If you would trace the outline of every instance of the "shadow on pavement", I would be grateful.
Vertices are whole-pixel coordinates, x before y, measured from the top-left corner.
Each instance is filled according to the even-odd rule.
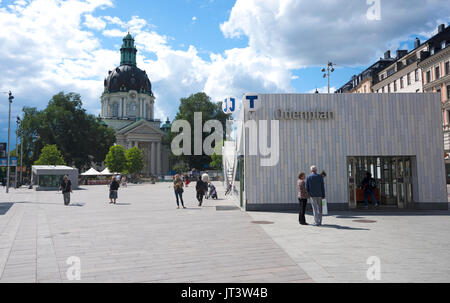
[[[345,226],[337,225],[327,224],[325,224],[320,227],[325,228],[332,228],[342,230],[358,230],[362,231],[363,230],[368,231],[371,229],[361,228],[357,228]]]
[[[5,215],[13,205],[15,203],[11,203],[7,202],[9,203],[0,203],[0,215]]]
[[[83,203],[74,203],[69,205],[71,207],[83,207],[86,205]]]

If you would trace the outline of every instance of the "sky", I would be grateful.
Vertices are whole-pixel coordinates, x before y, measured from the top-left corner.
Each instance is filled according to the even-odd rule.
[[[327,81],[320,70],[330,61],[337,65],[330,79],[332,92],[346,83],[354,74],[358,74],[382,56],[386,50],[412,49],[415,37],[425,41],[437,32],[437,25],[450,22],[450,0],[259,0],[176,0],[158,1],[118,0],[0,0],[0,142],[7,141],[8,104],[6,92],[12,91],[15,98],[12,107],[12,130],[15,130],[15,117],[21,114],[24,105],[44,109],[51,97],[61,91],[79,93],[88,112],[96,115],[100,113],[100,97],[103,91],[103,81],[109,71],[119,65],[122,40],[128,29],[135,38],[138,51],[138,67],[146,71],[150,78],[156,99],[155,119],[174,118],[181,98],[204,91],[215,101],[220,101],[226,97],[241,97],[245,92],[268,93],[312,93],[316,88],[321,92],[327,92]],[[15,137],[12,133],[11,146],[15,146]]]

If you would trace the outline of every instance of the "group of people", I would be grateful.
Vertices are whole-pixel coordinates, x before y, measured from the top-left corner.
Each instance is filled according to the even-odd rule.
[[[117,203],[118,195],[118,191],[120,187],[121,182],[123,187],[127,187],[126,178],[125,176],[119,177],[121,176],[116,176],[111,178],[111,181],[108,186],[109,186],[109,194],[110,204],[115,204]],[[70,205],[71,196],[70,196],[73,191],[72,187],[72,183],[67,175],[65,175],[62,180],[59,189],[62,192],[63,196],[64,203],[65,207]]]
[[[310,199],[313,211],[315,223],[312,225],[317,226],[322,226],[322,200],[325,199],[325,189],[324,178],[326,175],[326,173],[318,174],[318,168],[315,166],[311,166],[311,174],[308,176],[302,172],[299,175],[298,186],[298,197],[300,205],[299,220],[300,225],[308,225],[305,216],[308,199]]]
[[[204,197],[209,198],[217,199],[217,192],[214,185],[209,181],[209,175],[205,173],[201,177],[199,176],[197,180],[196,187],[196,197],[198,201],[198,205],[200,208],[203,204]],[[183,200],[184,184],[183,180],[179,174],[174,176],[173,185],[178,210],[181,202],[181,208],[186,209],[185,205]],[[189,183],[185,185],[187,187]]]
[[[307,203],[310,198],[314,217],[314,222],[313,226],[322,226],[322,202],[325,198],[325,184],[324,179],[327,175],[323,170],[321,174],[318,174],[318,169],[316,166],[312,166],[310,170],[310,175],[306,176],[302,171],[299,175],[298,186],[298,199],[300,204],[299,221],[300,225],[308,225],[305,216]],[[376,182],[371,173],[368,171],[360,186],[364,191],[364,199],[365,207],[368,208],[368,197],[370,196],[376,208],[379,205],[375,197]]]

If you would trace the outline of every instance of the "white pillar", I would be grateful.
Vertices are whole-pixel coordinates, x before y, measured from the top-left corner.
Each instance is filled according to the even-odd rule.
[[[157,153],[156,157],[157,165],[157,175],[161,175],[161,142],[157,142],[157,149],[156,153]]]
[[[152,149],[151,156],[151,164],[152,162],[151,171],[154,176],[157,173],[156,166],[157,161],[156,156],[156,142],[152,142],[151,145]]]
[[[151,176],[152,167],[151,156],[151,143],[148,143],[148,147],[147,162],[148,172]]]

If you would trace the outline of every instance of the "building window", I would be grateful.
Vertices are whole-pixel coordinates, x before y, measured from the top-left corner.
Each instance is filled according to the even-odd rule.
[[[386,87],[388,87],[388,93],[392,92],[391,91],[391,89],[390,84]]]
[[[407,84],[408,86],[411,85],[411,76],[409,72],[407,75]]]
[[[439,79],[440,77],[440,69],[438,65],[436,68],[435,66],[435,80]]]
[[[445,74],[448,75],[450,74],[450,61],[446,61],[448,62],[445,62]]]
[[[447,100],[450,100],[450,85],[447,85],[446,90],[446,96]]]
[[[403,77],[401,77],[400,80],[400,88],[403,89],[404,88],[404,84]]]
[[[382,93],[386,92],[385,91],[385,87],[382,87]]]
[[[426,82],[429,83],[431,82],[431,71],[427,71],[426,76]]]
[[[394,92],[398,91],[397,90],[397,80],[395,80],[393,84],[394,86]]]
[[[130,102],[128,105],[128,116],[131,117],[136,117],[136,103],[134,102]]]
[[[419,81],[419,71],[417,68],[415,71],[415,82]]]
[[[119,104],[115,102],[113,105],[112,109],[112,113],[113,117],[118,117],[119,115]]]

